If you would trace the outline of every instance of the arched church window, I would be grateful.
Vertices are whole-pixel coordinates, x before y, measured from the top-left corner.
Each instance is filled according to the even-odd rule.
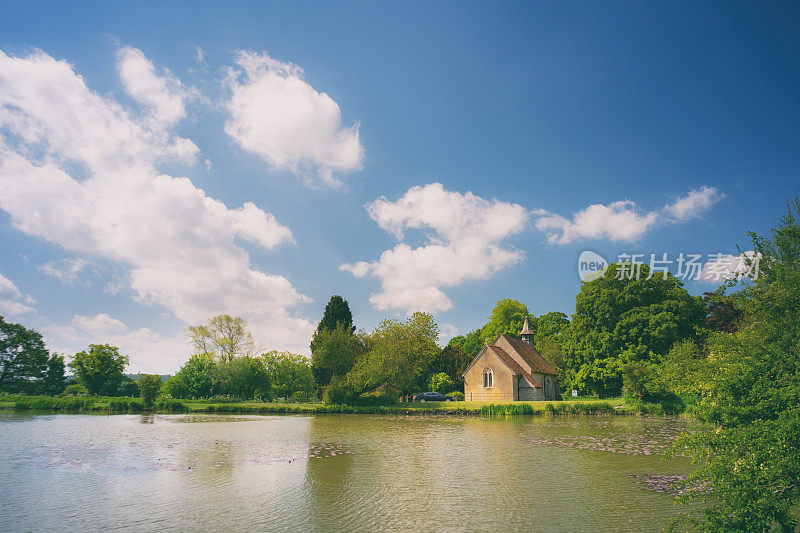
[[[493,387],[493,375],[492,370],[488,368],[484,370],[483,376],[484,388],[489,388]]]

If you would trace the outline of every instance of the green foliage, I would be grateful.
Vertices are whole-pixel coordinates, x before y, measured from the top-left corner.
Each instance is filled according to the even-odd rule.
[[[128,357],[119,353],[118,348],[105,344],[101,345],[91,344],[88,351],[83,351],[76,354],[68,365],[73,371],[78,382],[86,387],[91,394],[112,396],[117,393],[118,388],[124,378],[124,370],[128,363]]]
[[[463,389],[464,384],[463,373],[471,362],[473,358],[460,345],[449,344],[438,352],[429,371],[434,374],[443,373],[449,376],[454,385],[451,390],[454,388]]]
[[[31,397],[25,397],[18,399],[15,403],[15,409],[28,410],[47,410],[76,411],[93,410],[96,406],[94,398],[88,397],[61,397],[33,396]]]
[[[464,352],[469,355],[470,360],[476,356],[484,346],[485,344],[482,333],[482,328],[473,331],[464,336],[455,336],[449,341],[448,346],[461,348],[460,349]]]
[[[429,377],[427,384],[427,389],[430,391],[436,392],[444,394],[446,391],[454,389],[455,385],[452,379],[448,374],[441,372],[443,373],[433,374]]]
[[[165,393],[175,398],[206,398],[213,395],[215,364],[212,356],[208,354],[194,354],[188,360],[175,375],[170,377],[163,385]]]
[[[160,375],[150,374],[141,374],[138,381],[138,386],[143,403],[146,408],[150,408],[159,394],[162,386],[162,380]]]
[[[528,403],[520,402],[503,404],[490,404],[482,406],[480,412],[481,416],[529,415],[540,415],[544,413],[555,415],[609,415],[617,413],[616,409],[608,402],[550,403],[546,404],[544,409],[539,409]]]
[[[307,400],[314,396],[315,384],[311,369],[305,357],[287,352],[272,351],[261,356],[263,363],[270,378],[272,388],[271,392],[272,398],[294,398],[300,400]]]
[[[186,410],[186,406],[178,400],[167,398],[162,396],[158,398],[155,402],[154,406],[155,410],[159,411],[174,412],[182,412]]]
[[[696,373],[700,395],[694,413],[701,420],[716,425],[716,431],[698,433],[680,440],[679,445],[687,446],[694,460],[700,467],[691,475],[690,484],[706,486],[715,495],[712,504],[690,519],[690,527],[704,531],[794,531],[798,524],[790,509],[800,501],[800,401],[800,202],[795,198],[770,238],[750,233],[754,249],[762,255],[759,280],[746,286],[737,296],[737,305],[745,314],[735,333],[711,333],[707,340],[708,358]],[[689,501],[700,496],[689,491],[682,498]]]
[[[269,398],[271,386],[270,377],[262,359],[246,356],[236,357],[229,361],[218,363],[214,366],[213,385],[216,393],[242,399],[252,399]]]
[[[350,327],[345,324],[339,324],[331,329],[320,329],[316,332],[312,346],[312,370],[316,383],[320,386],[326,386],[333,376],[343,376],[351,370],[356,360],[367,351],[364,340],[358,335],[353,335]]]
[[[566,314],[559,312],[550,312],[538,317],[530,317],[529,322],[530,327],[534,330],[534,346],[541,354],[545,343],[561,348],[568,334],[570,323],[569,319]]]
[[[66,386],[66,379],[65,372],[66,364],[63,356],[58,354],[52,354],[48,359],[46,369],[39,385],[40,393],[48,395],[57,395],[63,392]]]
[[[703,293],[703,302],[706,308],[707,316],[706,315],[705,325],[708,330],[718,332],[733,333],[738,330],[744,314],[742,310],[737,308],[732,297],[726,295],[724,285],[715,291]]]
[[[48,354],[41,336],[37,331],[30,330],[19,324],[6,322],[0,315],[0,390],[12,392],[29,392],[32,385],[44,376],[48,362]]]
[[[436,342],[439,334],[438,327],[431,316],[425,313],[416,312],[404,322],[384,320],[369,337],[369,351],[359,359],[348,377],[349,384],[354,389],[362,392],[376,389],[381,386],[391,387],[403,395],[415,392],[423,385],[427,373],[439,351]]]
[[[140,393],[139,387],[136,381],[126,376],[125,376],[122,381],[117,390],[117,394],[121,396],[130,397],[137,397]]]
[[[124,412],[128,410],[128,403],[127,399],[123,398],[113,399],[109,402],[109,411],[116,412]]]
[[[631,268],[631,263],[612,263],[602,277],[582,285],[576,300],[576,310],[570,326],[570,342],[565,356],[568,365],[576,371],[574,387],[581,390],[594,392],[602,397],[619,395],[622,388],[622,370],[625,364],[645,360],[666,354],[675,342],[696,337],[698,328],[704,323],[706,312],[701,300],[690,295],[679,280],[670,274],[665,276],[660,273],[650,278],[647,265],[639,265],[640,275],[631,279],[626,275]]]
[[[240,317],[234,317],[224,314],[212,317],[206,325],[190,326],[187,330],[188,335],[195,348],[195,353],[211,357],[223,363],[228,363],[238,356],[251,356],[255,354],[255,343],[250,333],[246,328],[246,322]]]
[[[63,392],[63,396],[87,396],[90,394],[88,389],[83,385],[79,383],[73,383],[66,386]]]
[[[623,357],[610,357],[605,359],[595,359],[581,365],[576,372],[573,385],[580,391],[590,391],[602,398],[617,396],[621,393],[623,382],[623,373],[625,366]]]
[[[519,337],[525,319],[528,315],[528,310],[526,306],[520,302],[512,299],[505,299],[498,301],[489,318],[489,322],[483,327],[481,333],[484,341],[491,343],[501,334]]]
[[[464,393],[460,391],[453,391],[446,394],[449,396],[453,396],[456,400],[457,401],[464,401],[465,397]]]
[[[333,295],[327,303],[321,320],[317,328],[317,332],[325,330],[330,331],[340,327],[348,333],[352,335],[355,331],[352,314],[347,301],[342,297],[338,295]],[[312,352],[314,347],[312,341]]]
[[[329,404],[340,404],[351,403],[359,396],[359,392],[352,386],[347,376],[333,376],[328,385],[324,390],[323,399],[324,403]]]

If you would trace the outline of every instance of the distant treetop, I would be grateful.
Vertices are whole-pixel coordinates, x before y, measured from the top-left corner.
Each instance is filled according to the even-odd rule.
[[[332,331],[339,325],[345,326],[343,327],[352,334],[355,330],[353,322],[353,317],[348,303],[341,295],[333,295],[327,304],[325,308],[323,316],[317,328],[317,331],[324,330]]]

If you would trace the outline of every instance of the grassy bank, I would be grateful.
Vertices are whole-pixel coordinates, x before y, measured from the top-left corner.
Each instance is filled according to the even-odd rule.
[[[318,403],[225,402],[206,400],[184,400],[160,399],[149,412],[168,413],[290,414],[339,413],[382,414],[433,414],[501,416],[506,415],[556,415],[589,414],[594,415],[635,414],[636,410],[625,404],[621,398],[605,400],[582,399],[559,402],[479,402],[475,401],[451,402],[404,403],[387,406],[335,405]],[[121,413],[146,411],[140,398],[113,397],[60,397],[38,396],[0,396],[0,409],[48,411],[71,413],[93,412]]]

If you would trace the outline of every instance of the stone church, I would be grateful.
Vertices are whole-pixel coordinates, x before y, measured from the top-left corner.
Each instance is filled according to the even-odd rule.
[[[465,382],[465,401],[528,401],[555,400],[560,397],[557,381],[557,370],[549,363],[533,347],[533,333],[526,317],[521,334],[522,340],[501,334],[491,345],[486,345],[467,368],[463,374]]]

